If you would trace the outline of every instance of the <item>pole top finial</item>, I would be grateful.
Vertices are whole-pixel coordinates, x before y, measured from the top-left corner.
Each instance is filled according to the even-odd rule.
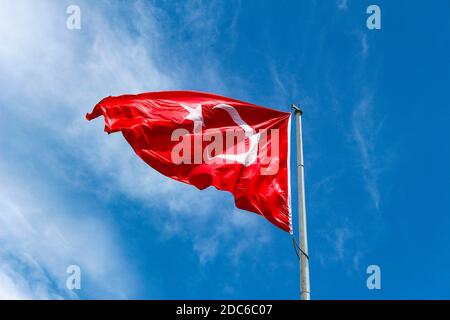
[[[303,113],[303,111],[298,107],[294,104],[292,104],[291,107],[295,114],[296,113],[300,113],[301,116]]]

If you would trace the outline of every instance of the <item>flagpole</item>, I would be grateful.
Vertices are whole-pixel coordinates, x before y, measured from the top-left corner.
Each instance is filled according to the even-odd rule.
[[[304,178],[303,144],[302,141],[302,122],[301,118],[303,113],[297,106],[293,104],[292,107],[294,111],[296,118],[297,153],[298,189],[298,210],[299,232],[300,260],[300,276],[301,300],[310,300],[310,289],[309,266],[309,262],[307,238],[306,208],[305,203]]]

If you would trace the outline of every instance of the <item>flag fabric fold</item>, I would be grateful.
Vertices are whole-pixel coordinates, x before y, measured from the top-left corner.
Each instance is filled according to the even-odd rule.
[[[105,131],[111,133],[120,131],[138,156],[150,166],[167,177],[204,189],[210,186],[233,194],[236,207],[262,215],[273,224],[286,231],[292,233],[289,162],[290,152],[290,113],[262,107],[234,99],[207,93],[188,91],[166,91],[108,97],[100,101],[86,117],[89,121],[103,115],[105,123]]]

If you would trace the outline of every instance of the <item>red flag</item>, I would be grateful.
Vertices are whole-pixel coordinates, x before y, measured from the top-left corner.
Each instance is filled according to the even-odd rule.
[[[136,153],[149,165],[164,175],[179,181],[204,189],[210,186],[230,192],[234,195],[236,207],[263,215],[268,220],[285,231],[292,232],[289,171],[289,159],[290,113],[265,108],[230,98],[207,93],[184,91],[165,91],[105,98],[96,105],[91,113],[85,116],[89,121],[103,114],[105,121],[105,131],[109,133],[120,131]]]

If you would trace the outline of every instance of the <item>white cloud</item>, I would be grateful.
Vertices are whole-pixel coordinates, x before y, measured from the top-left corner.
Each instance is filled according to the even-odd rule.
[[[15,271],[11,266],[11,261],[6,262],[2,261],[2,265],[0,268],[0,300],[18,300],[41,299],[57,299],[61,297],[56,294],[49,293],[47,278],[41,274],[33,276],[33,287],[30,286],[30,281],[24,278],[24,276],[20,273]]]
[[[225,199],[214,190],[199,191],[164,177],[152,170],[135,155],[120,134],[105,135],[101,119],[87,123],[83,116],[104,96],[157,90],[186,88],[195,73],[195,80],[209,84],[205,90],[227,91],[212,58],[203,66],[196,64],[194,68],[182,60],[184,47],[180,44],[171,46],[163,41],[166,30],[162,25],[167,19],[162,12],[145,2],[138,1],[127,7],[135,19],[120,18],[120,8],[110,6],[106,3],[80,2],[82,17],[81,30],[66,30],[66,4],[49,1],[2,1],[0,13],[0,84],[6,89],[0,103],[9,116],[18,121],[15,126],[24,128],[39,136],[39,142],[29,137],[14,136],[14,142],[27,148],[34,161],[48,164],[41,177],[52,174],[68,188],[94,192],[101,202],[119,193],[150,207],[165,208],[164,216],[147,218],[162,226],[163,236],[169,237],[181,234],[192,235],[192,229],[202,230],[217,214],[217,207],[213,209],[214,199]],[[19,181],[26,173],[20,174],[22,163],[1,162],[3,186],[0,201],[2,227],[0,231],[0,241],[5,245],[0,257],[0,295],[7,297],[38,298],[74,297],[60,287],[67,264],[75,258],[94,281],[94,285],[112,293],[119,287],[124,294],[131,291],[126,282],[131,280],[125,277],[118,283],[110,283],[108,274],[122,271],[125,265],[119,251],[112,247],[114,232],[107,224],[83,214],[81,218],[72,203],[60,203],[57,197],[65,194],[49,180],[46,186],[29,186]],[[193,246],[203,263],[214,257],[219,246],[203,247],[204,239],[225,237],[224,231],[218,231],[213,235],[200,232],[193,239]],[[195,7],[186,21],[199,21],[203,15],[199,8]],[[246,247],[246,241],[236,241],[235,260]],[[205,25],[194,25],[198,33],[210,28],[214,21],[207,20]],[[29,274],[15,270],[15,265],[32,270]],[[49,198],[43,193],[48,188],[56,197]],[[214,40],[213,34],[202,39],[206,42]],[[11,176],[10,172],[15,170],[17,175]],[[263,219],[254,215],[250,219]],[[7,133],[0,128],[1,136]]]
[[[51,187],[42,186],[36,187],[36,183],[30,182],[34,177],[28,176],[27,182],[20,181],[17,176],[11,177],[2,165],[0,172],[2,184],[0,188],[0,242],[2,246],[0,250],[0,297],[5,298],[43,299],[76,298],[76,292],[65,290],[66,268],[73,263],[80,266],[84,275],[83,279],[90,279],[89,287],[102,291],[113,297],[122,297],[133,293],[132,288],[127,287],[126,279],[130,285],[133,280],[125,275],[133,268],[124,262],[120,252],[115,246],[116,239],[106,223],[84,212],[74,204],[68,206],[51,195],[58,193]],[[121,277],[112,277],[119,274]]]

